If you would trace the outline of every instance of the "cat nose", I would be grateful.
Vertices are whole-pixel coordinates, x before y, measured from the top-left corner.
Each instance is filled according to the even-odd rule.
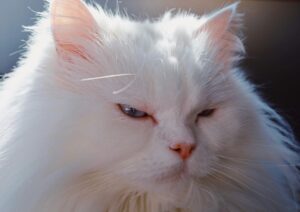
[[[182,143],[178,143],[176,144],[171,145],[170,144],[169,149],[175,152],[184,160],[185,160],[190,157],[194,149],[195,149],[195,145],[193,144]]]

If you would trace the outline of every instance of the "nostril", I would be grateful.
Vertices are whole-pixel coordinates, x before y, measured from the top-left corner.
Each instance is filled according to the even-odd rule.
[[[191,144],[181,143],[177,143],[179,144],[176,144],[169,146],[170,150],[174,151],[175,152],[184,160],[190,157],[192,153],[195,148],[195,145]]]

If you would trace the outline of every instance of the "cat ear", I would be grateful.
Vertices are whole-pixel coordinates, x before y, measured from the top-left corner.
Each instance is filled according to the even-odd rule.
[[[208,16],[203,25],[196,31],[195,36],[200,36],[201,33],[208,33],[210,39],[210,43],[215,51],[215,55],[217,60],[227,65],[231,64],[235,61],[239,60],[241,53],[244,53],[244,47],[241,40],[238,35],[242,24],[241,14],[237,13],[237,7],[239,3],[237,2],[226,7]]]
[[[234,3],[208,16],[206,22],[201,27],[198,31],[199,34],[202,30],[208,30],[211,34],[213,36],[218,39],[224,35],[232,27],[236,14],[237,16],[236,8],[237,10],[238,3]]]
[[[70,54],[79,56],[86,59],[87,58],[87,54],[84,48],[83,41],[91,41],[95,39],[97,31],[96,23],[92,15],[85,4],[85,3],[80,0],[52,0],[50,7],[51,25],[52,31],[56,45],[57,52],[66,56]]]

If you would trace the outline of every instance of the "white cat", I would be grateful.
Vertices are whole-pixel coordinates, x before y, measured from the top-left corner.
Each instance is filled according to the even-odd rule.
[[[128,17],[103,11],[99,6],[92,7],[79,0],[52,0],[49,9],[32,29],[32,36],[28,44],[28,50],[13,73],[1,84],[0,100],[0,212],[111,212],[120,211],[139,212],[180,211],[203,212],[218,211],[222,212],[247,211],[297,211],[297,190],[299,184],[296,164],[299,158],[290,147],[296,148],[292,132],[282,118],[261,100],[236,67],[244,48],[237,34],[242,20],[236,11],[237,4],[231,5],[209,15],[199,17],[190,13],[166,14],[158,20],[135,21]]]

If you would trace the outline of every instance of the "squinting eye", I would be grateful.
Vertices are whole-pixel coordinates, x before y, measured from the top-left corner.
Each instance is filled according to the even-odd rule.
[[[124,114],[133,118],[140,118],[147,117],[148,115],[147,113],[139,110],[130,106],[130,105],[123,104],[119,104],[120,109]]]
[[[197,115],[197,119],[200,117],[210,117],[212,114],[213,116],[213,114],[215,111],[215,109],[207,109],[205,110],[204,110]]]

